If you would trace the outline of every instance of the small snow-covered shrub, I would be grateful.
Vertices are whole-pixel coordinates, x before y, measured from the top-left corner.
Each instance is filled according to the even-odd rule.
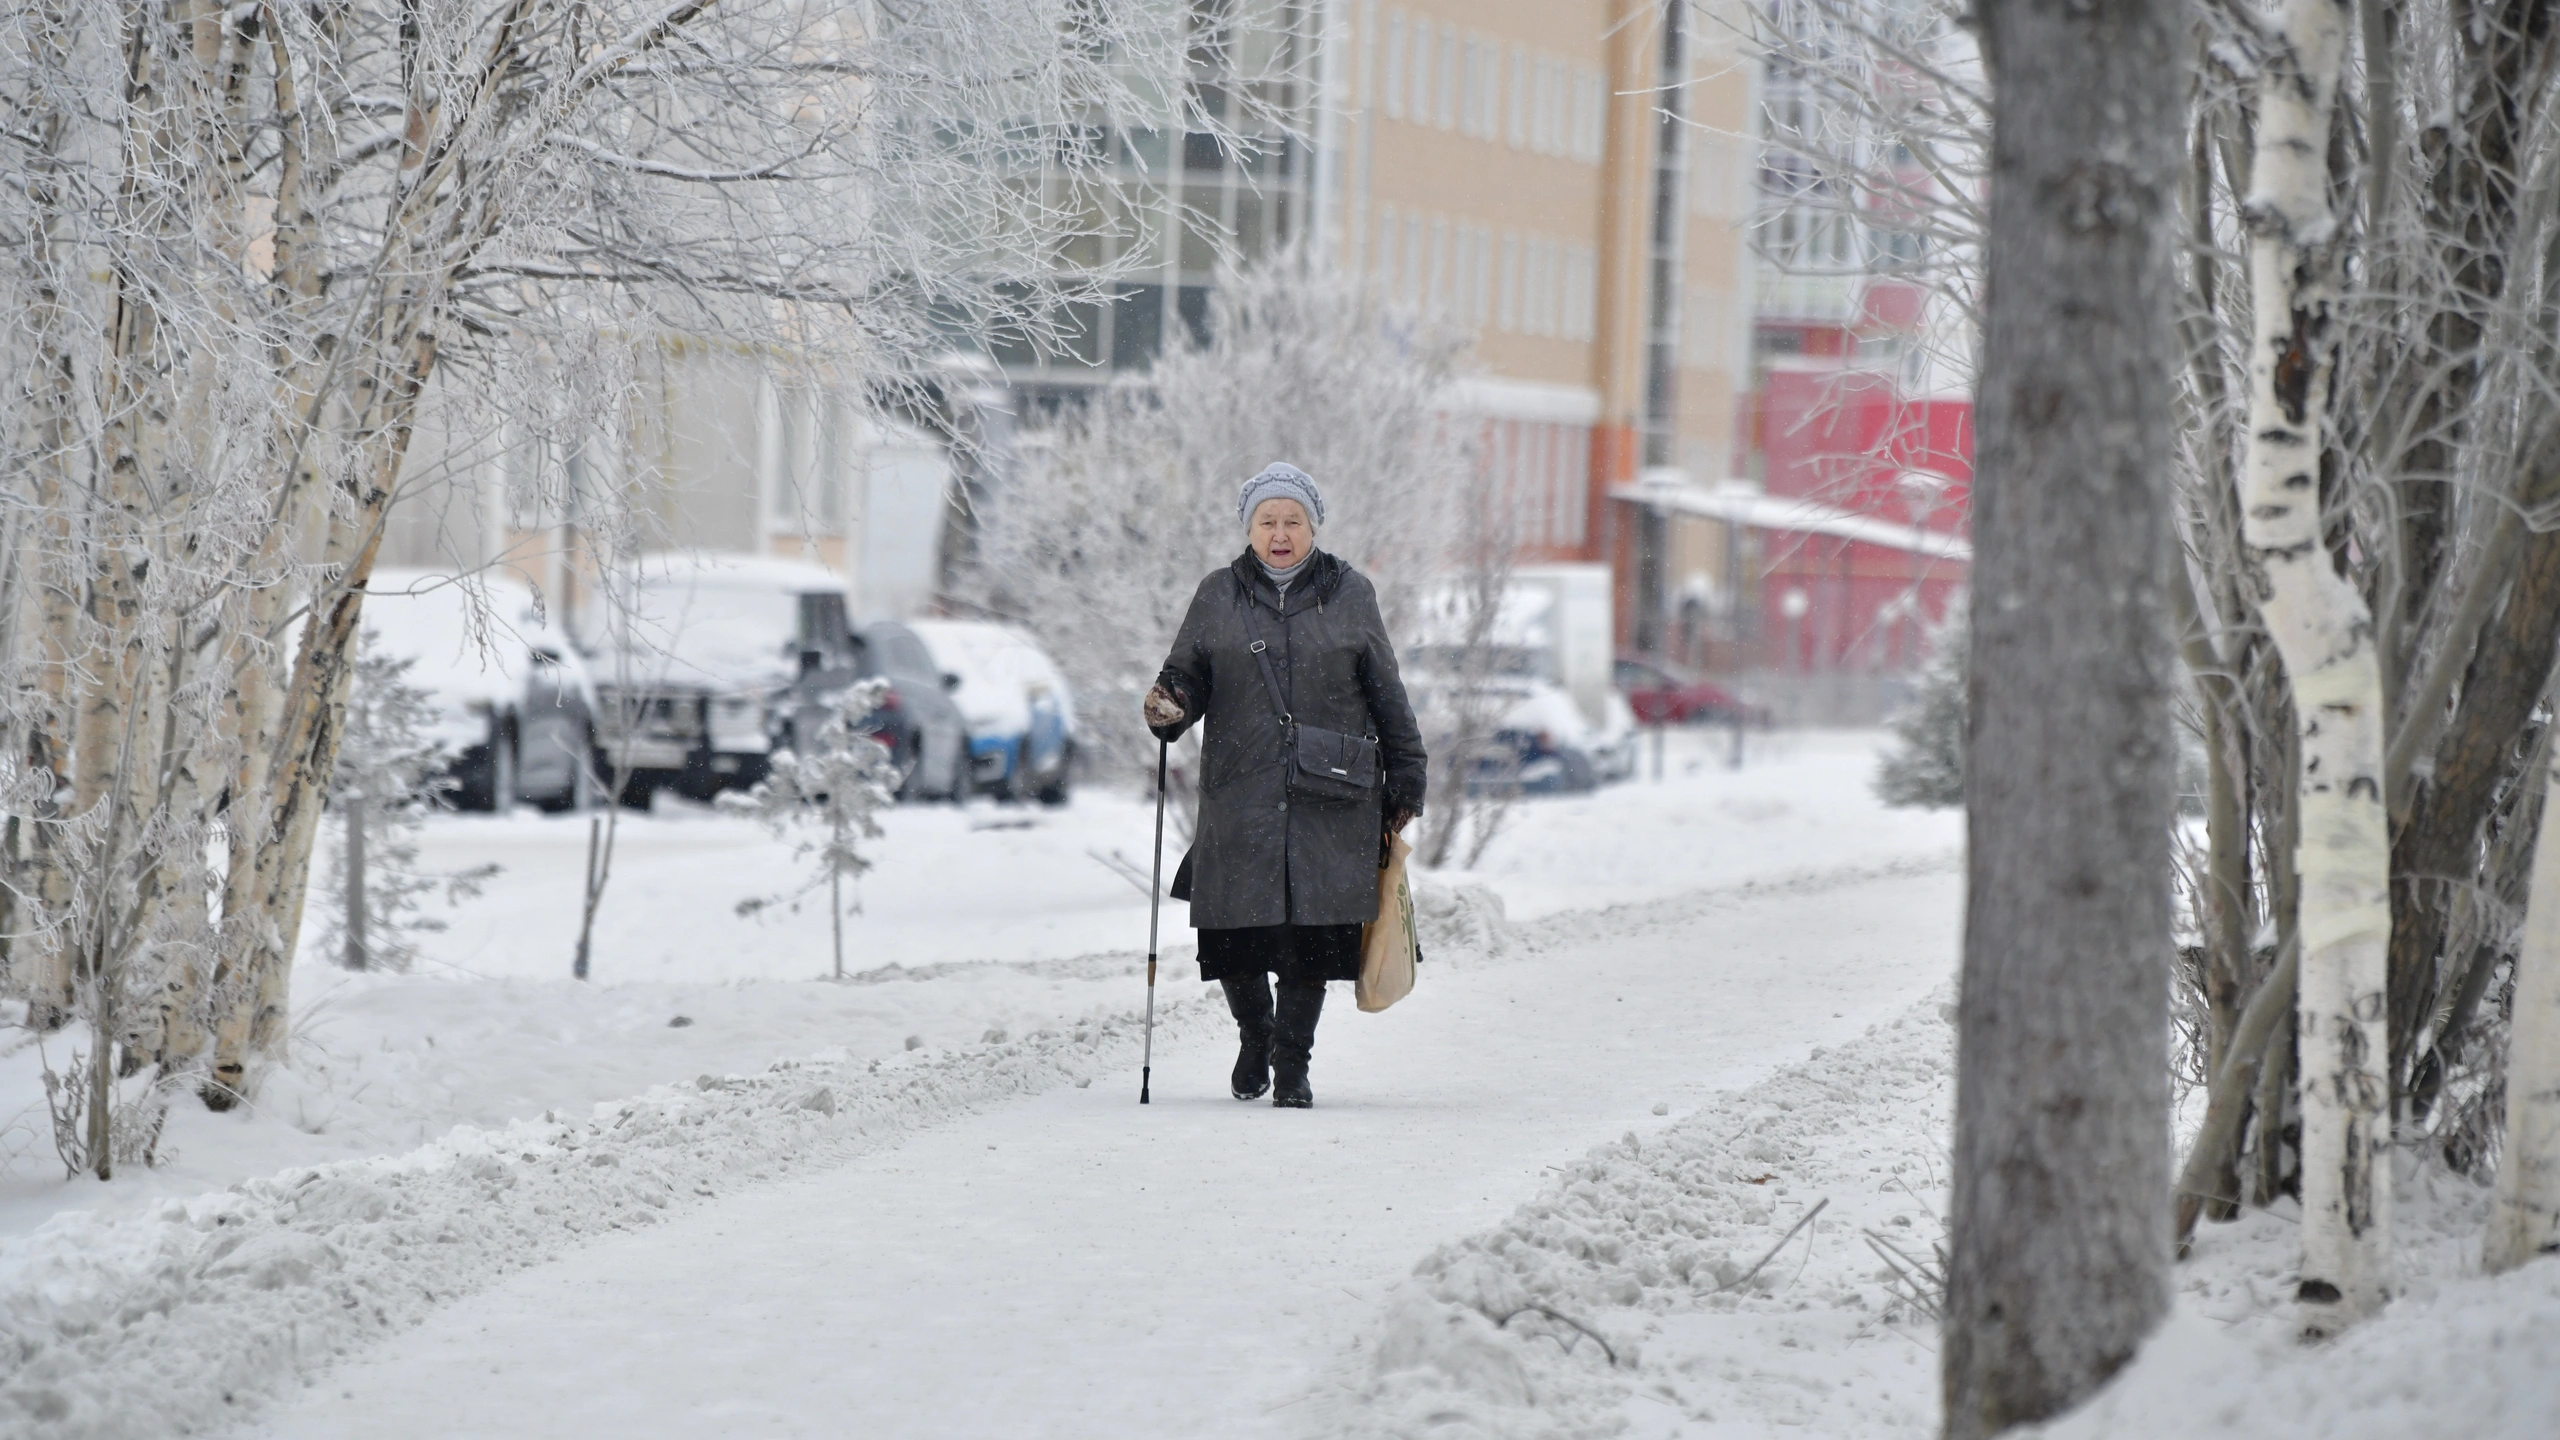
[[[1964,805],[1969,630],[1966,606],[1958,600],[1931,634],[1929,661],[1908,704],[1894,719],[1895,746],[1882,760],[1875,784],[1876,794],[1890,806],[1922,808],[1949,808]]]
[[[416,956],[413,936],[444,931],[446,922],[426,909],[427,898],[441,887],[449,904],[475,896],[501,868],[491,863],[448,875],[419,867],[418,832],[439,787],[439,749],[428,734],[436,718],[433,698],[406,678],[416,660],[383,651],[378,634],[367,628],[359,648],[328,798],[341,841],[329,864],[326,892],[338,902],[327,912],[320,953],[336,956],[347,969],[407,971]]]
[[[779,838],[797,837],[795,858],[815,862],[797,889],[738,902],[738,914],[752,916],[779,904],[795,910],[822,885],[828,890],[836,979],[844,978],[842,922],[846,907],[843,883],[871,868],[859,844],[882,834],[875,814],[892,803],[898,775],[889,751],[860,726],[888,695],[887,681],[872,679],[848,689],[824,721],[795,736],[794,748],[774,755],[770,775],[747,794],[724,798],[761,821]]]

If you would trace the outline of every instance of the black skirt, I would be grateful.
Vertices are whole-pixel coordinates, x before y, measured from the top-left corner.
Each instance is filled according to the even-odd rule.
[[[1357,981],[1360,972],[1363,926],[1358,923],[1323,925],[1282,925],[1198,930],[1198,958],[1204,982],[1272,974],[1283,984],[1308,985],[1332,981]]]

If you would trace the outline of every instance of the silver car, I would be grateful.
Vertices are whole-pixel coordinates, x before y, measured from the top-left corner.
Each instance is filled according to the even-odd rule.
[[[437,714],[428,736],[444,756],[445,795],[458,809],[497,810],[521,801],[556,810],[575,808],[588,798],[597,697],[580,656],[553,632],[531,588],[506,576],[478,576],[466,582],[450,574],[384,567],[370,576],[362,618],[364,643],[410,661],[404,680],[429,696]]]

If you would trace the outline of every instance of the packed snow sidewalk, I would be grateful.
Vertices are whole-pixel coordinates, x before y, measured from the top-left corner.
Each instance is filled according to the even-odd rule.
[[[1125,1068],[1108,1084],[1062,1086],[913,1134],[901,1143],[584,1246],[457,1302],[324,1376],[247,1433],[290,1437],[609,1434],[1184,1437],[1300,1434],[1300,1408],[1326,1399],[1335,1354],[1433,1243],[1490,1223],[1600,1134],[1646,1131],[1819,1045],[1841,1043],[1944,983],[1955,930],[1955,873],[1944,860],[1553,917],[1518,929],[1505,957],[1449,953],[1430,962],[1414,1000],[1381,1017],[1339,1009],[1319,1034],[1313,1113],[1237,1104],[1222,1093],[1233,1042],[1202,1005],[1157,1050],[1154,1106],[1137,1107]]]

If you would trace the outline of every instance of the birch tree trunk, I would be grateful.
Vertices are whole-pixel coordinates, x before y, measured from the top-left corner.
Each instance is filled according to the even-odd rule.
[[[2171,0],[2080,7],[2067,0],[1986,0],[1979,10],[1994,81],[1988,300],[1980,390],[1968,753],[1969,899],[1958,1032],[1957,1113],[1942,1380],[1948,1440],[1971,1440],[2056,1414],[2091,1393],[2132,1356],[2167,1308],[2171,1260],[2165,1015],[2172,946],[2170,906],[2174,659],[2171,612],[2174,331],[2170,311],[2188,11]]]
[[[2483,1267],[2496,1274],[2560,1249],[2560,837],[2555,837],[2555,811],[2560,811],[2560,762],[2548,765],[2526,917],[2516,961],[2507,1076],[2504,1141],[2482,1253]]]
[[[2341,0],[2287,0],[2271,20],[2249,197],[2245,206],[2254,309],[2248,421],[2240,487],[2244,547],[2259,589],[2259,607],[2289,677],[2300,744],[2297,861],[2300,878],[2299,1055],[2302,1115],[2303,1258],[2298,1296],[2306,1329],[2326,1334],[2379,1306],[2388,1291],[2390,1204],[2386,988],[2390,845],[2385,797],[2385,717],[2373,620],[2357,588],[2337,570],[2323,540],[2319,485],[2338,320],[2341,244],[2331,204],[2330,126],[2350,14]]]

